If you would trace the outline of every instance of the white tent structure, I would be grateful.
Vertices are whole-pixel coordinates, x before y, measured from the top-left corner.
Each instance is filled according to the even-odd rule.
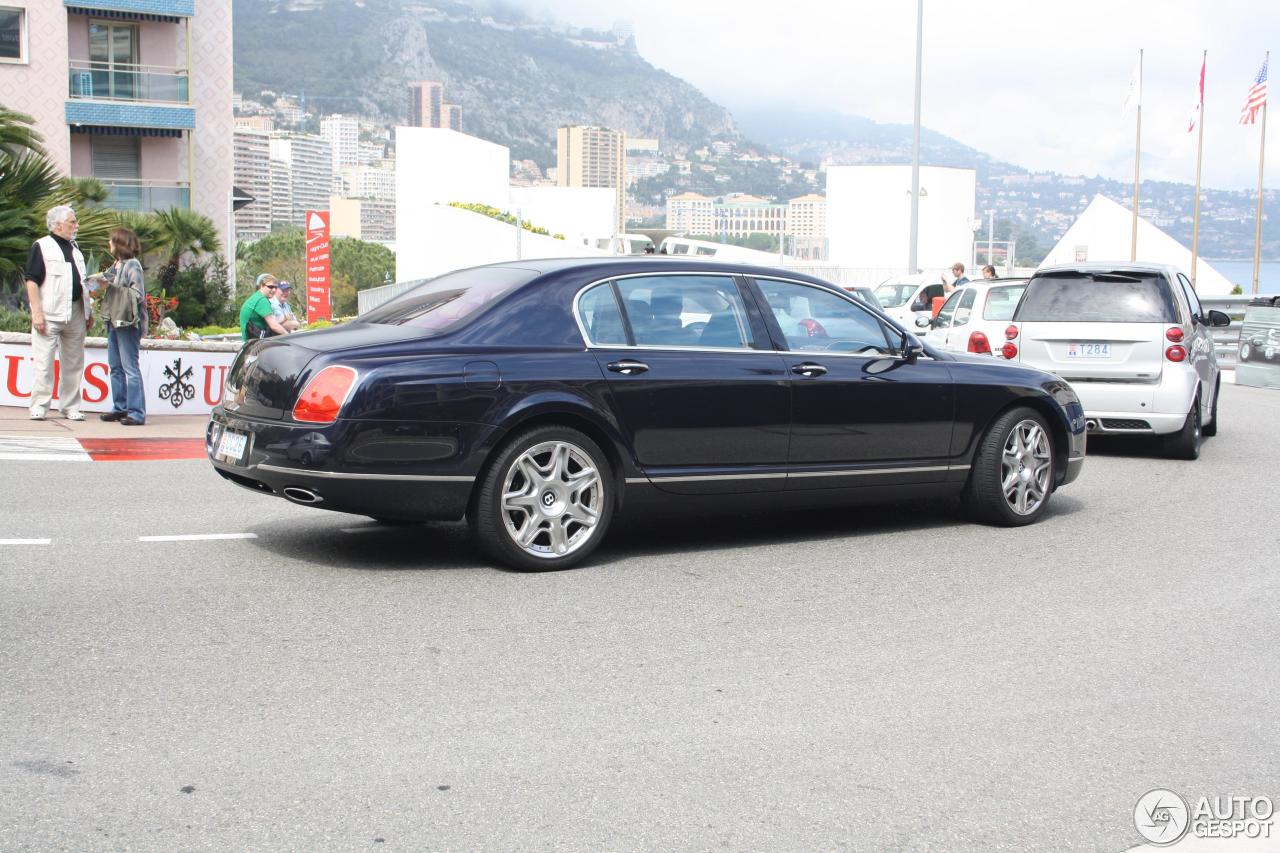
[[[1132,214],[1131,210],[1101,195],[1096,195],[1089,205],[1045,258],[1041,266],[1064,264],[1108,262],[1127,262],[1130,256],[1132,235]],[[1191,250],[1140,216],[1138,220],[1136,261],[1169,264],[1189,273],[1191,264]],[[1229,295],[1234,285],[1202,258],[1197,258],[1196,291],[1205,296]]]

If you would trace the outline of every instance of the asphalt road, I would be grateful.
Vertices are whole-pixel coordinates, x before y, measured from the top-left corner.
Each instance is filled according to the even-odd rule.
[[[49,538],[49,545],[0,545],[0,850],[394,849],[411,850],[1123,850],[1139,843],[1132,812],[1139,795],[1158,786],[1191,796],[1266,794],[1280,802],[1279,515],[1280,393],[1225,386],[1221,430],[1195,463],[1164,460],[1135,445],[1093,443],[1081,480],[1056,495],[1043,524],[1011,531],[959,521],[946,505],[619,522],[588,567],[556,574],[519,574],[485,566],[459,524],[382,528],[365,519],[302,508],[225,484],[201,461],[72,464],[0,461],[6,492],[0,538]],[[255,539],[155,542],[139,536],[254,533]]]

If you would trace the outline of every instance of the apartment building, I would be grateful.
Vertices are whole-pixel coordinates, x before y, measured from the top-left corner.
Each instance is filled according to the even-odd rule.
[[[225,244],[229,235],[233,160],[231,0],[0,0],[0,103],[31,116],[55,167],[65,175],[99,178],[108,188],[110,206],[142,212],[176,207],[194,210],[213,220]]]
[[[342,170],[341,174],[343,185],[343,196],[350,198],[392,202],[395,200],[395,190],[396,178],[394,169],[362,166]]]
[[[235,186],[256,200],[234,213],[235,239],[250,241],[258,239],[271,231],[271,189],[270,136],[266,133],[248,130],[237,130],[234,135],[233,179]]]
[[[328,142],[319,136],[278,132],[270,136],[270,159],[285,165],[289,178],[289,205],[287,218],[280,219],[273,213],[273,222],[285,222],[300,227],[305,227],[305,210],[327,210],[333,184],[332,153]],[[275,196],[275,176],[273,172],[273,199]]]
[[[321,129],[320,136],[330,144],[332,155],[332,168],[335,173],[345,168],[359,165],[360,148],[359,143],[360,124],[358,118],[337,114],[332,114],[321,119]]]
[[[556,175],[557,185],[564,187],[607,187],[615,190],[617,200],[615,217],[616,233],[625,233],[625,210],[626,164],[625,137],[623,133],[605,128],[584,126],[566,126],[557,129],[557,156]]]
[[[442,112],[441,127],[447,128],[458,132],[462,132],[462,106],[455,104],[442,104]]]
[[[407,127],[418,127],[439,128],[443,117],[444,97],[444,83],[437,81],[413,81],[408,84],[409,94],[407,117]]]
[[[745,237],[755,233],[761,233],[780,238],[786,231],[787,206],[746,194],[731,194],[724,197],[715,206],[716,233],[736,237]]]
[[[715,200],[694,192],[685,192],[668,198],[666,204],[666,228],[684,235],[711,235],[715,233]]]
[[[800,258],[816,260],[824,260],[826,256],[826,197],[816,194],[811,194],[789,200],[787,207],[787,215],[788,253]]]

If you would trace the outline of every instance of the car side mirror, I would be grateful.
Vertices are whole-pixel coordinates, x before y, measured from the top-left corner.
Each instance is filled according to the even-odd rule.
[[[915,319],[915,324],[918,328],[925,329],[929,328],[933,326],[933,318],[921,316]]]
[[[914,364],[924,353],[924,347],[922,343],[912,335],[908,333],[904,333],[902,341],[902,348],[906,364]]]
[[[1231,318],[1224,312],[1215,309],[1208,312],[1208,325],[1214,327],[1223,327],[1230,326],[1231,322]]]

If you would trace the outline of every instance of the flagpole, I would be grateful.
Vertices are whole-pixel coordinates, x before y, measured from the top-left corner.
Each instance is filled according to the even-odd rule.
[[[1132,220],[1131,249],[1131,261],[1136,261],[1139,197],[1139,184],[1141,137],[1141,122],[1142,106],[1141,101],[1143,62],[1143,50],[1140,48],[1138,74],[1138,100],[1136,112],[1135,172]]]
[[[1262,218],[1263,181],[1264,172],[1265,152],[1266,116],[1267,110],[1265,101],[1261,107],[1261,132],[1258,189],[1258,198],[1255,227],[1255,246],[1252,283],[1252,295],[1257,295],[1259,291],[1260,275],[1260,257]]]
[[[1201,173],[1204,127],[1204,74],[1207,63],[1207,49],[1202,55],[1202,70],[1199,112],[1199,133],[1196,169],[1196,178],[1194,208],[1192,250],[1190,277],[1193,290],[1196,286],[1197,274],[1198,234],[1200,215]]]

